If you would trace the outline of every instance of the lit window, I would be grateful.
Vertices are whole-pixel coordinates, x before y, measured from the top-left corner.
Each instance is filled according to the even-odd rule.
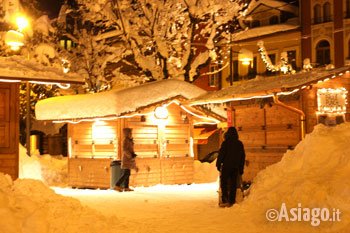
[[[60,40],[60,46],[63,48],[65,48],[65,40],[61,39],[63,40]]]
[[[67,42],[67,50],[70,50],[72,46],[72,41],[70,40],[65,41]]]

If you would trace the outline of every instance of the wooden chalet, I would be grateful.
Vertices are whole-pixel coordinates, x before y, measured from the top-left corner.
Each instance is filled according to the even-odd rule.
[[[0,57],[0,172],[10,175],[12,179],[18,178],[19,164],[19,93],[19,85],[21,82],[34,83],[47,83],[51,84],[68,83],[84,84],[84,80],[79,76],[75,74],[66,74],[61,70],[51,67],[43,66],[35,62],[27,60],[17,56],[13,56],[11,57]]]
[[[110,188],[111,170],[110,165],[112,161],[121,159],[123,138],[122,129],[126,127],[133,129],[133,136],[135,144],[135,151],[138,156],[136,163],[139,168],[139,172],[132,171],[130,182],[132,186],[146,186],[158,184],[184,184],[193,182],[194,164],[194,125],[216,124],[222,121],[226,121],[225,114],[208,110],[201,106],[185,106],[182,102],[206,93],[205,91],[189,83],[177,80],[163,80],[121,90],[113,90],[100,93],[70,96],[55,97],[44,100],[38,102],[35,108],[37,120],[55,120],[55,122],[68,122],[68,165],[69,185],[73,187]]]
[[[278,162],[286,151],[295,147],[305,134],[311,132],[316,124],[321,123],[328,125],[334,125],[350,120],[349,107],[347,100],[349,99],[350,81],[349,66],[330,70],[322,69],[315,69],[311,71],[296,74],[267,77],[259,77],[246,81],[234,82],[233,86],[190,100],[190,106],[203,106],[224,103],[228,106],[228,126],[233,125],[238,129],[240,138],[244,143],[247,155],[248,166],[244,175],[244,180],[251,181],[259,171],[272,164]]]

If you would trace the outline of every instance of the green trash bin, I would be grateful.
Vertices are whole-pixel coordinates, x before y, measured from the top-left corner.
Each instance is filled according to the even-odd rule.
[[[121,161],[119,160],[113,160],[110,165],[111,171],[110,185],[110,189],[114,189],[116,183],[120,177],[121,175]]]

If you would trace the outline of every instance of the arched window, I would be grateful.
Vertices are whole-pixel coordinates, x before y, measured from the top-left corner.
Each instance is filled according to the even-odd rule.
[[[257,27],[261,26],[260,25],[260,21],[258,20],[253,20],[251,24],[251,26],[252,28]]]
[[[323,22],[327,22],[331,21],[331,4],[328,2],[324,4],[323,7]]]
[[[317,24],[322,22],[321,7],[322,6],[318,4],[314,6],[314,23]]]
[[[346,18],[350,18],[350,0],[346,0]]]
[[[278,16],[272,16],[271,18],[270,16],[269,23],[270,25],[274,25],[279,23],[279,19]]]
[[[319,42],[316,47],[316,60],[317,64],[321,66],[324,65],[329,64],[331,63],[330,56],[330,45],[328,41],[327,40],[323,40]]]

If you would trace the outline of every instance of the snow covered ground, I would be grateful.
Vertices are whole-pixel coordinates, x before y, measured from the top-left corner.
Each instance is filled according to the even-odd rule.
[[[24,179],[13,181],[7,176],[0,174],[0,233],[50,233],[63,232],[67,233],[84,232],[90,233],[131,232],[206,232],[239,232],[248,233],[252,232],[272,233],[306,233],[321,232],[350,233],[350,122],[336,127],[330,128],[320,125],[293,150],[286,153],[281,162],[271,166],[258,174],[247,198],[241,203],[229,208],[218,208],[217,203],[217,183],[167,186],[161,185],[146,188],[142,187],[135,188],[135,192],[121,193],[110,190],[79,190],[60,186],[50,189],[40,181]],[[273,208],[281,211],[282,202],[289,209],[293,207],[305,211],[301,208],[328,208],[333,216],[333,210],[340,209],[340,221],[319,222],[318,226],[312,226],[310,218],[307,222],[307,212],[300,212],[305,221],[289,222],[284,217],[279,221],[269,222],[266,217],[266,211]],[[41,177],[46,177],[46,183],[50,183],[49,176],[45,176],[42,171]],[[61,173],[62,169],[56,167],[56,172]],[[314,212],[312,220],[318,220]]]

